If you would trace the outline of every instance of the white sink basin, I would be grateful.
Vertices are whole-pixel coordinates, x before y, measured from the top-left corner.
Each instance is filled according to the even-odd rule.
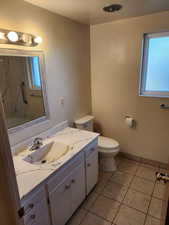
[[[31,152],[28,150],[27,150],[19,154],[25,156],[27,156],[23,158],[23,160],[32,164],[36,164],[49,163],[57,161],[59,159],[68,153],[69,149],[69,146],[65,144],[52,141],[53,142],[48,143],[41,147],[39,149],[32,152]]]

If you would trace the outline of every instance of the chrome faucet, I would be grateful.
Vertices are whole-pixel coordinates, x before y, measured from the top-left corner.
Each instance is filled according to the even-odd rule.
[[[39,149],[41,145],[42,147],[43,143],[43,139],[39,137],[38,137],[34,139],[33,144],[31,148],[28,150],[33,151]]]

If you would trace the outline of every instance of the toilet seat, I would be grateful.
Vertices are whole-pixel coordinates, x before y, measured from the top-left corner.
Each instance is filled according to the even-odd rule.
[[[112,153],[118,151],[119,151],[119,144],[116,140],[109,138],[101,136],[98,138],[98,140],[99,152],[104,153]]]

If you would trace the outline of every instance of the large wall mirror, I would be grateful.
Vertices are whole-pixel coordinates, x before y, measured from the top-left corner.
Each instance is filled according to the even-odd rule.
[[[14,132],[17,130],[45,120],[49,117],[47,100],[46,91],[46,84],[44,63],[44,59],[43,52],[39,51],[30,51],[14,50],[0,49],[0,92],[1,94],[7,121],[7,125],[10,132]]]

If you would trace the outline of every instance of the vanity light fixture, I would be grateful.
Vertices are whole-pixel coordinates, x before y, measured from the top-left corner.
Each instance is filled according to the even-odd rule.
[[[36,46],[42,43],[42,38],[40,36],[36,36],[31,34],[25,33],[14,31],[7,30],[3,29],[0,29],[0,44],[6,44],[19,45],[23,46],[32,47]]]

